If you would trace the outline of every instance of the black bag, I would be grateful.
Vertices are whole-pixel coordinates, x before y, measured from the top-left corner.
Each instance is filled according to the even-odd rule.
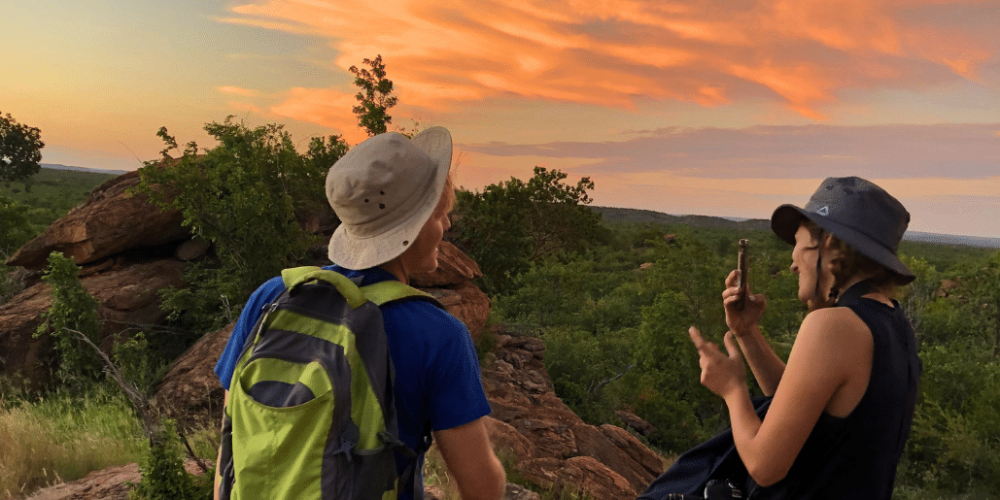
[[[702,498],[706,493],[706,487],[729,483],[745,493],[748,474],[736,450],[731,428],[690,449],[682,455],[639,496],[637,500],[682,500]],[[772,397],[754,397],[753,400],[757,415],[763,419],[771,403]]]

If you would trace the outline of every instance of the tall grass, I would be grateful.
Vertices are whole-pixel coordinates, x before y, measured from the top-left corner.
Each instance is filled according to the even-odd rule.
[[[0,498],[22,496],[47,485],[77,479],[92,471],[136,461],[148,446],[143,436],[141,425],[122,398],[109,388],[97,387],[84,394],[75,394],[62,390],[41,397],[29,398],[22,395],[0,395]]]

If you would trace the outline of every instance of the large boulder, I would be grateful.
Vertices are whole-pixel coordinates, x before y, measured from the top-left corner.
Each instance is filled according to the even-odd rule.
[[[181,226],[182,216],[177,210],[163,211],[148,202],[144,196],[131,194],[127,191],[139,183],[138,172],[129,172],[106,182],[96,189],[86,201],[52,224],[39,236],[30,241],[11,256],[6,263],[10,266],[20,266],[33,270],[44,269],[49,254],[53,251],[60,251],[80,265],[93,262],[131,249],[156,247],[191,237],[188,229]]]
[[[160,309],[159,289],[170,287],[183,287],[181,261],[163,260],[110,268],[104,272],[83,277],[80,282],[99,301],[98,316],[103,322],[102,347],[110,351],[111,338],[122,333],[136,332],[145,326],[161,323],[165,315]],[[37,338],[32,336],[42,322],[42,315],[52,305],[48,284],[38,283],[24,290],[0,307],[0,375],[24,378],[33,387],[47,380],[51,366],[51,342],[47,335]]]

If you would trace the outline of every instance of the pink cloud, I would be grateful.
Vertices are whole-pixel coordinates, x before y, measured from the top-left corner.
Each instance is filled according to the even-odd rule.
[[[622,0],[616,2],[517,0],[510,2],[445,2],[441,0],[390,0],[378,2],[349,2],[345,0],[268,0],[232,8],[234,16],[224,21],[323,37],[340,52],[335,64],[345,69],[381,53],[401,98],[409,105],[441,111],[462,103],[508,97],[632,108],[639,98],[686,101],[714,107],[747,98],[774,99],[809,119],[824,120],[823,106],[836,101],[839,91],[855,88],[919,88],[958,78],[977,79],[978,69],[996,58],[998,47],[988,23],[972,24],[964,20],[994,16],[995,3],[987,1],[899,0],[765,0],[757,2]],[[320,123],[345,122],[343,109],[308,110],[304,104],[325,100],[327,89],[295,89],[279,108],[283,116]],[[941,10],[966,13],[952,18],[940,15]]]

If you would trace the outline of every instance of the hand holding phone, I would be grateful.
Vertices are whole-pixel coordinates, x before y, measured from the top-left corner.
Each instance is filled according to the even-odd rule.
[[[738,246],[738,258],[737,269],[739,273],[738,277],[737,286],[739,289],[739,297],[734,303],[734,309],[739,312],[744,311],[749,290],[748,283],[748,239],[740,239]]]

